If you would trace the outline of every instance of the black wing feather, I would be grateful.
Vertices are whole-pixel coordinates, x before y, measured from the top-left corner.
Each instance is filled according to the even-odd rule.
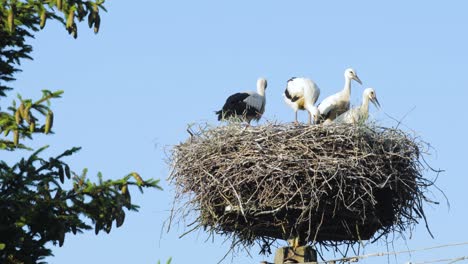
[[[252,107],[248,107],[244,100],[251,95],[247,93],[236,93],[228,97],[222,109],[216,112],[218,116],[218,120],[223,120],[221,119],[237,116],[257,116],[257,110]]]
[[[287,88],[286,88],[284,93],[287,99],[288,98],[290,101],[295,102],[301,98],[297,96],[292,97]],[[294,77],[292,78],[291,78],[288,82],[296,78]]]
[[[286,88],[284,93],[286,97],[287,98],[291,100],[292,98],[292,97],[289,92],[287,88]]]

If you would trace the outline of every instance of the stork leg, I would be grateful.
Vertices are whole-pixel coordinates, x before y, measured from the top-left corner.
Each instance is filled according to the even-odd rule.
[[[295,119],[294,124],[296,125],[300,124],[298,123],[297,114],[297,109],[295,112]]]
[[[309,116],[308,121],[308,125],[311,125],[312,123],[311,124],[312,120],[311,122],[312,118],[312,114],[308,111]]]

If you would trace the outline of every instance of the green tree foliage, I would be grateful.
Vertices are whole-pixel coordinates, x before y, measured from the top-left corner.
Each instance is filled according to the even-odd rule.
[[[99,13],[99,10],[107,11],[103,5],[103,0],[90,1],[74,0],[30,0],[26,1],[14,0],[0,0],[0,96],[6,96],[5,91],[12,89],[3,83],[14,80],[13,74],[21,70],[17,68],[22,59],[33,59],[29,56],[33,48],[26,43],[27,39],[33,37],[35,32],[41,29],[46,25],[47,21],[57,21],[63,24],[68,32],[76,39],[78,35],[78,31],[76,23],[86,19],[89,27],[94,28],[94,32],[98,33],[101,21]]]
[[[166,264],[171,264],[172,260],[172,258],[169,258],[166,262]],[[158,261],[158,264],[161,264],[161,261]]]
[[[103,180],[99,173],[97,184],[87,178],[86,169],[77,175],[63,159],[78,152],[81,148],[72,148],[55,157],[42,158],[41,154],[47,146],[33,151],[31,155],[12,165],[0,159],[0,263],[38,263],[46,257],[52,255],[50,244],[63,245],[67,233],[75,234],[94,228],[96,235],[101,231],[109,233],[114,222],[117,228],[125,222],[125,208],[129,211],[137,211],[139,207],[131,202],[129,187],[136,186],[141,191],[146,187],[160,189],[158,180],[143,180],[137,173],[133,172],[118,180]],[[14,80],[14,74],[20,71],[20,64],[23,59],[31,59],[32,48],[26,41],[33,37],[35,32],[43,28],[48,21],[57,21],[63,24],[65,28],[75,39],[78,35],[76,23],[87,18],[88,24],[97,34],[100,26],[99,10],[105,11],[102,0],[92,1],[70,0],[0,0],[0,152],[15,151],[21,148],[32,150],[27,145],[27,140],[32,140],[35,134],[52,134],[54,115],[50,101],[61,97],[63,91],[52,92],[44,89],[40,98],[36,100],[26,99],[19,95],[12,105],[4,108],[7,92],[13,88],[6,84]]]

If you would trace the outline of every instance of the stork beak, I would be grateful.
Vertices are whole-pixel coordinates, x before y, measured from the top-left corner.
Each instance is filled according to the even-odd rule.
[[[356,75],[354,75],[353,79],[357,82],[362,85],[362,83],[358,76]]]
[[[378,97],[374,97],[372,100],[372,101],[377,108],[380,109],[381,107],[381,106],[377,98]]]

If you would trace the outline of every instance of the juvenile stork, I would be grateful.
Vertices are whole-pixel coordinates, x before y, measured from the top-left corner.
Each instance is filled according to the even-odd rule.
[[[239,118],[247,122],[250,125],[251,120],[259,120],[264,113],[266,101],[265,96],[265,92],[267,85],[267,80],[263,78],[259,78],[257,81],[257,92],[251,91],[241,92],[233,94],[228,97],[224,105],[221,110],[215,112],[218,116],[219,121],[235,117]]]
[[[314,119],[314,123],[317,123],[319,115],[319,112],[315,104],[320,94],[320,90],[318,86],[311,80],[306,78],[299,78],[293,77],[287,81],[287,86],[283,95],[286,103],[294,110],[295,114],[295,124],[298,124],[297,115],[297,110],[304,110],[308,111],[309,115],[308,123],[310,126],[312,118]]]
[[[325,123],[329,123],[335,119],[335,118],[350,109],[350,104],[351,82],[353,80],[361,84],[363,84],[359,78],[356,73],[352,68],[349,68],[344,71],[345,82],[343,90],[326,98],[318,105],[318,109],[320,113],[320,121],[323,121]]]
[[[369,111],[369,100],[378,108],[380,108],[380,104],[377,98],[375,90],[372,88],[366,88],[363,93],[362,102],[361,106],[356,107],[349,110],[337,117],[334,122],[338,123],[357,124],[365,122],[367,120]]]

